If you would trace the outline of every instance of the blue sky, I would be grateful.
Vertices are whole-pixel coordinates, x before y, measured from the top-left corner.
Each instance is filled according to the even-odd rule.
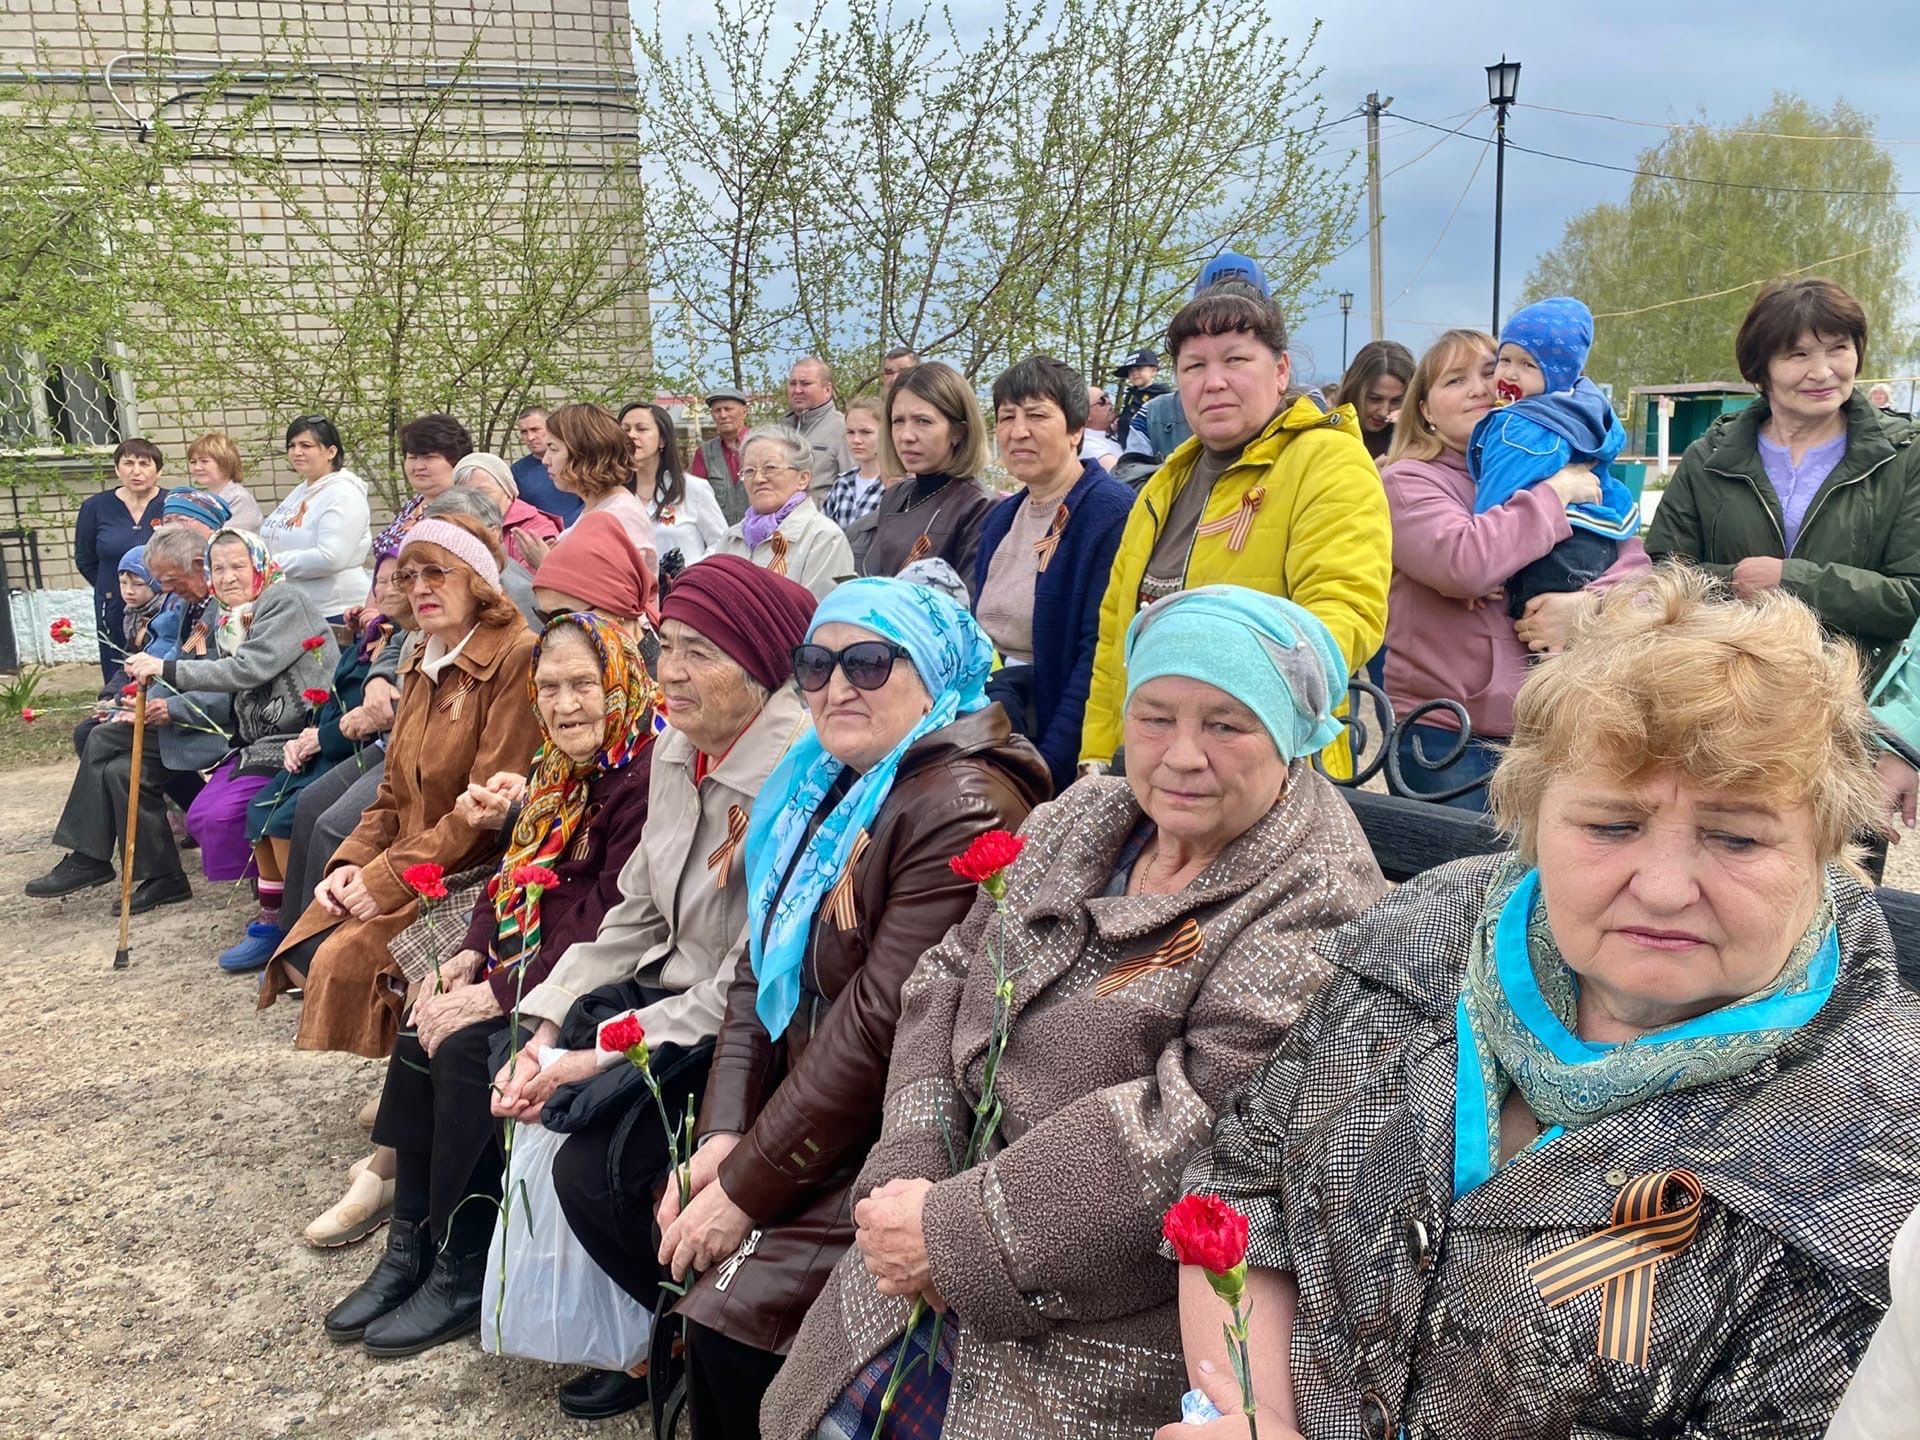
[[[1545,3],[1489,8],[1484,23],[1425,0],[1367,0],[1334,11],[1263,0],[1276,30],[1298,34],[1316,13],[1326,19],[1312,57],[1324,68],[1319,87],[1330,118],[1356,106],[1375,89],[1405,116],[1452,126],[1486,101],[1485,66],[1505,55],[1522,62],[1519,99],[1508,124],[1511,142],[1624,166],[1665,136],[1661,129],[1562,115],[1528,106],[1601,113],[1640,122],[1692,122],[1731,126],[1767,105],[1776,90],[1791,90],[1824,107],[1841,98],[1875,118],[1882,138],[1920,140],[1920,13],[1898,5],[1840,8],[1787,0],[1677,5],[1671,0],[1608,0],[1569,6]],[[1419,352],[1439,329],[1461,324],[1485,326],[1490,319],[1494,165],[1489,147],[1462,134],[1419,158],[1441,136],[1390,116],[1383,120],[1385,332]],[[1596,203],[1625,198],[1631,178],[1508,151],[1502,296],[1507,309],[1541,253],[1556,244],[1569,217]],[[1341,366],[1341,321],[1330,297],[1293,320],[1296,365],[1305,377],[1331,378]],[[1351,349],[1369,339],[1367,246],[1362,242],[1323,273],[1328,292],[1354,291]],[[974,0],[950,0],[959,30],[974,35],[1003,10]],[[1905,189],[1920,189],[1920,144],[1893,145]],[[1355,120],[1327,132],[1334,150],[1363,147],[1364,122]],[[1362,201],[1353,239],[1365,235],[1364,167],[1358,155],[1348,174]],[[811,8],[810,0],[781,0],[782,14],[795,18]],[[1468,130],[1490,136],[1492,113],[1483,108]],[[653,0],[634,0],[645,23]]]

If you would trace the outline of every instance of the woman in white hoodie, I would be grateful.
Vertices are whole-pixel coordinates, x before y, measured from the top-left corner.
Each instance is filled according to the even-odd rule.
[[[324,416],[300,416],[288,425],[285,444],[289,464],[302,481],[262,523],[259,533],[284,577],[327,617],[335,619],[364,599],[370,581],[364,566],[372,545],[366,483],[344,466],[339,434],[332,421]]]

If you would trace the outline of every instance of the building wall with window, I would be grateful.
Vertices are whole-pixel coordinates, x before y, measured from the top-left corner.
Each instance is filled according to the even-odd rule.
[[[131,127],[154,107],[173,103],[213,66],[269,66],[293,30],[326,66],[326,84],[352,86],[360,73],[404,63],[412,80],[391,103],[399,108],[456,83],[472,91],[471,107],[491,126],[547,127],[560,124],[544,107],[559,103],[596,112],[598,129],[565,132],[564,163],[581,168],[622,163],[591,135],[632,134],[630,21],[626,0],[438,0],[432,4],[367,4],[285,0],[0,0],[0,83],[71,84],[103,125]],[[249,388],[189,401],[169,393],[167,376],[134,374],[105,348],[92,366],[46,366],[30,353],[0,353],[0,453],[9,479],[0,485],[0,556],[9,586],[60,589],[77,582],[71,558],[72,515],[86,495],[114,483],[106,457],[121,438],[139,433],[158,442],[166,458],[162,483],[185,484],[185,444],[204,430],[233,434],[246,458],[245,481],[266,508],[293,485],[280,454],[280,432],[289,416],[319,408],[325,397],[262,394]],[[311,238],[234,177],[228,214],[244,229],[263,298],[281,294]],[[354,227],[367,200],[343,168],[351,139],[336,134],[317,138],[302,194],[329,226]],[[648,321],[644,286],[636,284],[611,312],[568,342],[583,347],[582,367],[617,346],[621,363],[647,359]],[[442,400],[478,437],[487,432],[510,459],[518,456],[510,414],[462,414],[458,395]],[[328,338],[323,304],[303,306],[286,324],[302,343],[324,348]],[[391,497],[399,476],[388,456],[352,458]],[[516,282],[503,274],[478,304],[491,304]],[[609,249],[607,269],[632,264],[633,255]],[[557,404],[571,396],[548,387],[532,398]],[[204,174],[225,183],[216,161]]]

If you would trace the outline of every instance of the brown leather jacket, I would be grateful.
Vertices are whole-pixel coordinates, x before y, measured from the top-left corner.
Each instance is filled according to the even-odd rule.
[[[781,1038],[773,1040],[755,1014],[756,981],[746,955],[736,969],[701,1111],[701,1134],[738,1133],[744,1137],[718,1170],[727,1195],[753,1217],[757,1226],[736,1256],[707,1272],[678,1306],[678,1312],[745,1345],[783,1353],[853,1236],[851,1185],[877,1137],[902,986],[922,955],[965,917],[977,890],[947,863],[981,834],[998,827],[1017,832],[1030,810],[1052,792],[1048,768],[1027,740],[1013,735],[1004,712],[993,704],[922,738],[902,757],[894,785],[870,830],[871,843],[855,868],[856,925],[844,931],[817,912],[803,971],[800,1007]]]

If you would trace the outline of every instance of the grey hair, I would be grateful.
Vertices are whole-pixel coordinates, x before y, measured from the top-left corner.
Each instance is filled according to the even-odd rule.
[[[161,559],[182,570],[191,570],[196,565],[204,565],[206,540],[185,526],[169,525],[156,529],[146,546],[146,556],[150,564],[155,559]]]
[[[456,487],[443,492],[429,501],[420,512],[421,519],[457,515],[465,515],[478,520],[481,524],[497,534],[502,528],[502,514],[495,502],[485,493],[466,487]]]
[[[742,440],[740,450],[743,462],[748,449],[756,444],[765,443],[779,447],[783,462],[798,469],[811,471],[813,455],[811,444],[799,431],[790,425],[776,423],[752,429]]]

